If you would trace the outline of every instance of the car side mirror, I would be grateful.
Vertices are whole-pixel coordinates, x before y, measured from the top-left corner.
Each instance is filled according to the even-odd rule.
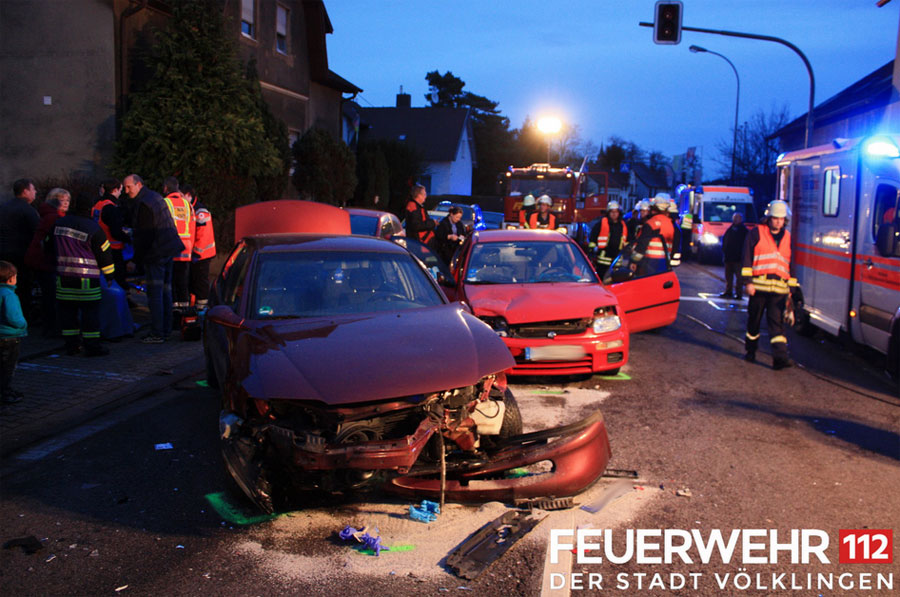
[[[452,277],[448,277],[444,274],[438,273],[437,277],[437,281],[440,286],[450,288],[456,288],[456,281]]]
[[[206,316],[207,320],[212,322],[229,328],[236,329],[245,330],[250,328],[246,324],[244,319],[240,317],[229,307],[225,305],[217,305],[209,310]]]
[[[877,249],[881,256],[888,257],[898,256],[898,248],[900,248],[900,231],[895,223],[882,224],[879,228],[876,243]]]

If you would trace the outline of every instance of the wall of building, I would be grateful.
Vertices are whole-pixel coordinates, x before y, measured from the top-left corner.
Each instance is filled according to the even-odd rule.
[[[451,189],[447,192],[451,194],[471,195],[472,189],[472,177],[473,163],[467,130],[467,127],[463,127],[463,133],[460,137],[459,146],[457,152],[456,160],[451,163],[449,185]]]
[[[0,197],[11,196],[11,182],[22,177],[40,178],[65,176],[72,173],[98,177],[104,175],[104,167],[111,155],[115,131],[116,73],[114,35],[114,17],[112,3],[93,0],[1,0],[0,6],[0,118],[2,133],[0,144]]]

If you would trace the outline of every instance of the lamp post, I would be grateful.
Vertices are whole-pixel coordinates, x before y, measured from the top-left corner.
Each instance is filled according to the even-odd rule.
[[[538,129],[547,137],[547,163],[550,164],[550,136],[559,132],[562,128],[562,124],[559,118],[550,116],[548,117],[544,117],[538,120],[537,125]]]
[[[740,82],[738,73],[732,62],[725,56],[721,54],[696,45],[690,45],[689,50],[693,53],[709,53],[718,56],[726,61],[731,67],[736,77],[737,84],[736,101],[733,134],[732,159],[731,162],[731,183],[735,184],[735,167],[736,145],[739,108]]]

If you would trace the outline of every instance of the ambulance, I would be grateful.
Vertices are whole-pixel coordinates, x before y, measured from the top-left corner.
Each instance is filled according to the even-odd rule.
[[[807,328],[814,326],[836,336],[844,336],[887,355],[887,370],[900,378],[900,224],[898,204],[900,193],[900,134],[836,140],[829,144],[782,154],[777,160],[778,176],[777,198],[786,201],[791,208],[792,260],[802,294],[802,310],[798,309],[798,325]]]
[[[683,236],[690,227],[689,247],[682,251],[686,257],[690,256],[701,262],[722,263],[722,237],[733,222],[734,213],[740,214],[748,228],[754,227],[758,221],[751,189],[747,187],[727,186],[708,186],[682,187],[677,190]]]

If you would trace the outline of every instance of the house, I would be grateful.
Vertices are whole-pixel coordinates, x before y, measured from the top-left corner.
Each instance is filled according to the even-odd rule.
[[[9,196],[11,181],[26,176],[35,178],[77,176],[97,179],[105,176],[129,93],[145,85],[151,75],[137,56],[153,44],[154,31],[163,30],[172,8],[163,0],[20,0],[0,3],[0,117],[4,136],[0,148],[0,195]],[[361,90],[329,69],[326,48],[326,35],[334,31],[322,0],[223,0],[222,5],[244,63],[255,58],[262,92],[274,115],[286,123],[293,141],[314,125],[340,136],[347,125],[342,109],[346,94],[355,94]]]
[[[900,112],[897,101],[898,79],[895,69],[895,61],[892,60],[826,100],[814,108],[809,146],[831,143],[835,138],[854,138],[878,132],[900,132]],[[789,151],[804,148],[806,117],[805,113],[771,135],[768,139],[778,139],[780,151]]]
[[[362,141],[379,139],[405,142],[416,148],[423,157],[426,166],[424,175],[419,181],[431,195],[472,195],[472,173],[475,163],[474,144],[469,110],[464,108],[428,107],[416,108],[410,107],[410,96],[401,92],[397,97],[397,107],[359,108],[362,125],[360,136]]]
[[[631,209],[634,199],[630,194],[631,182],[631,173],[617,172],[610,172],[608,175],[608,196],[610,201],[618,201],[623,211]]]
[[[654,197],[659,192],[671,192],[671,185],[667,179],[666,172],[662,171],[653,170],[647,165],[640,163],[633,163],[630,172],[632,176],[630,182],[630,195],[637,200]]]

